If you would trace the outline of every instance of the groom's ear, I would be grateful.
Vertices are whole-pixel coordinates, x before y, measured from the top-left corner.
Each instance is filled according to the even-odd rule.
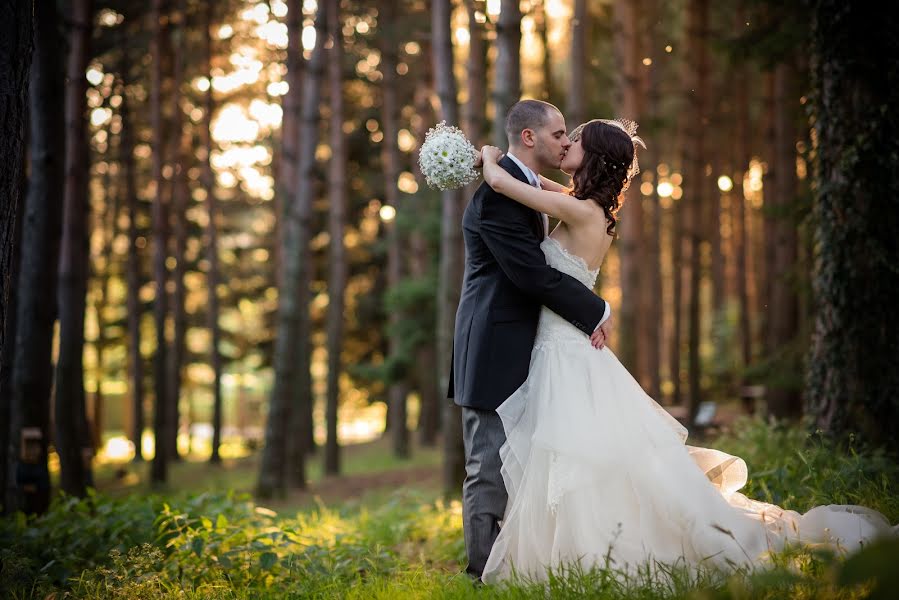
[[[525,147],[532,148],[536,145],[536,134],[534,130],[529,128],[522,129],[520,136],[520,141]]]

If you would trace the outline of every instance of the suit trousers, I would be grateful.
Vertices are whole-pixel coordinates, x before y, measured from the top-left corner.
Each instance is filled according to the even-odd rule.
[[[463,486],[463,528],[468,564],[466,572],[475,578],[481,576],[493,544],[499,533],[499,524],[503,517],[508,498],[501,472],[500,448],[506,440],[502,421],[496,411],[462,407],[463,437],[466,462],[466,475]]]

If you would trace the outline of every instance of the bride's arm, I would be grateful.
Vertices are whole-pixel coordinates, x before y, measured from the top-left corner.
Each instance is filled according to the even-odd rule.
[[[562,185],[552,180],[541,175],[538,175],[541,185],[542,189],[556,192],[565,193],[567,189]]]
[[[539,189],[516,179],[496,163],[502,155],[500,149],[490,146],[485,146],[482,152],[484,179],[493,190],[520,203],[570,224],[587,220],[593,216],[594,212],[588,203],[563,193]]]

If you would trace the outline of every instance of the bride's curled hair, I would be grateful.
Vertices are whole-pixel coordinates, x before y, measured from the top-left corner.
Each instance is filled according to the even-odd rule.
[[[568,193],[582,200],[591,200],[597,203],[603,210],[609,223],[607,233],[612,236],[617,222],[616,216],[628,178],[628,171],[635,158],[635,146],[629,134],[619,127],[609,124],[597,119],[589,121],[577,127],[569,136],[572,142],[580,139],[584,153],[582,163],[572,176],[572,186]]]

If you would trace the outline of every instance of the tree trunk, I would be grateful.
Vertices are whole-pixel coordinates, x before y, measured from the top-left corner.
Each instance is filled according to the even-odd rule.
[[[12,254],[10,258],[9,290],[5,327],[9,341],[0,351],[0,419],[0,423],[6,426],[0,427],[0,498],[3,514],[8,514],[23,507],[33,497],[40,482],[36,475],[47,472],[35,463],[39,455],[38,444],[33,442],[25,453],[21,452],[22,428],[22,409],[12,403],[12,381],[18,326],[19,283],[21,279],[20,268],[22,264],[22,231],[28,184],[25,169],[21,169],[19,177],[19,194],[12,243]],[[49,491],[49,477],[45,484]],[[27,477],[30,481],[22,481]]]
[[[324,460],[324,473],[334,476],[340,472],[340,452],[338,436],[339,378],[341,370],[341,356],[344,326],[344,297],[347,280],[347,261],[344,242],[347,196],[346,167],[347,152],[344,134],[342,129],[344,116],[343,81],[343,37],[338,2],[327,3],[329,36],[332,42],[328,60],[328,74],[330,93],[330,137],[331,157],[329,169],[329,261],[327,329],[328,364],[327,387],[326,422],[327,435]]]
[[[7,318],[7,306],[10,290],[8,279],[12,269],[12,253],[20,191],[20,173],[24,167],[25,135],[27,114],[28,82],[33,42],[32,14],[34,3],[30,0],[16,0],[4,3],[1,14],[3,24],[1,30],[3,39],[7,40],[0,48],[0,82],[3,92],[0,97],[0,135],[3,160],[0,170],[0,354],[6,342],[4,331]],[[0,363],[0,369],[9,368]]]
[[[644,381],[645,365],[638,363],[638,348],[644,347],[646,342],[641,336],[642,329],[638,325],[641,291],[640,270],[647,260],[643,236],[644,220],[638,180],[620,210],[618,249],[620,260],[621,286],[621,303],[617,326],[621,333],[618,354],[621,361],[634,375],[638,381]],[[619,116],[638,121],[642,118],[644,97],[640,88],[639,65],[642,56],[639,32],[637,21],[641,7],[633,0],[619,0],[615,5],[615,45],[619,52],[618,112]]]
[[[741,63],[735,67],[734,79],[735,117],[736,133],[733,148],[735,154],[733,175],[734,185],[732,196],[734,220],[734,252],[736,260],[736,283],[739,318],[739,328],[740,350],[743,370],[752,362],[752,337],[749,318],[750,308],[748,293],[748,278],[750,274],[747,268],[747,225],[744,180],[751,156],[749,137],[750,118],[748,97],[749,83],[748,69]],[[745,10],[741,2],[736,17],[736,28],[739,32],[745,25]],[[743,406],[750,414],[754,412],[754,404],[746,401]],[[743,380],[742,385],[748,383]]]
[[[441,410],[444,405],[445,389],[440,389],[441,381],[439,374],[443,369],[437,365],[437,346],[432,339],[427,339],[417,350],[417,355],[415,379],[422,400],[422,410],[419,428],[419,435],[422,445],[435,447],[441,427]],[[426,238],[420,228],[413,228],[409,235],[409,267],[412,277],[419,280],[429,277],[432,263],[432,253]],[[422,83],[416,91],[414,98],[415,113],[422,117],[413,128],[415,139],[422,143],[429,124],[435,121],[431,100],[433,88],[427,83]],[[423,218],[431,210],[426,203],[416,202],[411,208],[417,218]],[[426,185],[418,163],[413,161],[412,169],[419,187]]]
[[[117,186],[112,184],[110,169],[107,169],[103,177],[103,209],[96,211],[94,228],[102,232],[103,240],[101,252],[95,272],[98,280],[95,284],[98,289],[93,295],[95,301],[93,307],[97,324],[97,336],[94,342],[96,361],[96,385],[90,410],[90,431],[92,448],[96,454],[102,447],[102,434],[104,425],[105,399],[103,394],[102,383],[105,377],[104,360],[105,351],[108,344],[105,329],[105,313],[109,305],[110,289],[110,282],[112,278],[113,242],[117,234],[117,221],[119,212],[120,194]]]
[[[553,61],[550,51],[548,31],[549,25],[548,21],[547,0],[541,0],[534,5],[537,36],[539,37],[543,54],[541,63],[543,88],[540,97],[543,101],[552,102],[556,99],[552,70]]]
[[[311,291],[315,273],[314,255],[309,245],[313,235],[313,204],[315,196],[314,184],[319,177],[319,168],[315,156],[320,133],[321,109],[321,87],[325,74],[327,55],[323,50],[316,55],[314,50],[307,67],[303,88],[301,114],[299,129],[296,205],[294,209],[299,219],[297,250],[300,254],[299,259],[297,304],[300,308],[296,315],[295,359],[299,367],[295,374],[294,399],[293,403],[297,410],[296,428],[304,444],[304,451],[310,455],[315,454],[317,449],[314,433],[314,411],[315,399],[312,388],[311,366],[313,327],[309,307],[312,297]],[[327,22],[324,11],[319,11],[316,22],[316,39],[327,40]],[[305,486],[305,478],[300,482],[298,470],[295,485],[301,488]]]
[[[659,3],[655,0],[645,0],[641,24],[641,43],[649,51],[652,62],[641,78],[642,93],[647,97],[646,118],[652,121],[645,124],[649,138],[657,141],[641,153],[640,162],[644,164],[643,169],[652,175],[653,190],[644,203],[647,228],[644,232],[646,243],[646,267],[640,271],[643,281],[640,313],[642,317],[639,324],[643,332],[640,338],[646,344],[640,351],[643,356],[641,362],[645,367],[644,387],[650,396],[661,402],[661,355],[662,305],[663,299],[661,265],[662,208],[657,191],[657,185],[661,127],[654,126],[654,122],[658,122],[661,103],[659,88],[662,77],[661,66],[662,48],[656,25],[659,12]],[[634,189],[633,198],[640,198],[642,191]]]
[[[165,33],[163,22],[164,0],[153,0],[151,15],[153,36],[151,44],[152,54],[150,102],[151,124],[153,130],[152,147],[152,178],[155,183],[152,217],[153,225],[154,253],[153,257],[155,288],[153,316],[156,333],[156,348],[153,361],[155,406],[154,411],[154,455],[151,471],[151,479],[154,485],[164,484],[167,480],[169,453],[166,445],[167,433],[170,423],[167,374],[168,369],[167,358],[166,319],[168,315],[167,288],[168,275],[166,263],[169,236],[168,213],[164,197],[164,123],[162,109],[162,64],[164,57]]]
[[[60,461],[61,489],[70,495],[83,496],[90,481],[90,449],[85,447],[86,433],[85,396],[83,372],[84,323],[87,280],[87,256],[88,172],[86,122],[86,71],[90,53],[93,13],[91,0],[77,0],[72,4],[70,50],[68,62],[65,117],[66,121],[65,178],[63,201],[63,234],[60,253],[58,302],[59,318],[59,350],[55,382],[55,403],[56,445]]]
[[[278,186],[274,201],[274,208],[278,217],[275,223],[276,238],[275,249],[275,270],[278,278],[277,285],[281,286],[280,277],[282,273],[283,227],[282,220],[285,214],[285,208],[289,203],[285,200],[293,194],[297,181],[296,169],[298,163],[297,150],[303,75],[303,57],[302,34],[303,23],[302,0],[290,0],[286,21],[288,36],[288,44],[285,63],[287,70],[285,81],[289,83],[288,92],[282,98],[283,117],[281,126],[280,155],[278,161]]]
[[[21,504],[7,506],[9,510],[21,509],[28,513],[44,513],[49,505],[50,497],[48,462],[48,444],[50,436],[50,404],[53,369],[51,353],[57,306],[51,299],[56,298],[58,266],[62,221],[58,203],[63,194],[65,138],[64,71],[61,56],[65,50],[60,31],[61,19],[53,3],[39,1],[35,6],[35,51],[30,84],[30,136],[31,170],[22,233],[21,269],[19,273],[15,347],[10,400],[13,412],[20,420],[11,420],[10,439],[14,442],[9,447],[18,461],[20,431],[25,428],[36,429],[41,435],[33,467],[35,479],[47,485],[37,485],[33,493],[25,495]],[[10,473],[15,473],[15,462],[10,462]]]
[[[173,226],[175,266],[172,273],[174,288],[172,299],[173,333],[169,371],[170,388],[168,392],[169,408],[169,427],[167,437],[167,451],[171,460],[181,460],[178,445],[178,434],[180,422],[180,405],[185,349],[186,321],[185,303],[186,291],[184,279],[186,255],[187,229],[186,214],[190,192],[186,173],[190,164],[192,138],[189,127],[185,127],[183,110],[180,105],[180,90],[184,77],[184,64],[187,57],[188,11],[186,0],[179,0],[173,14],[177,22],[177,29],[173,31],[174,43],[172,76],[173,82],[170,102],[172,111],[169,143],[172,168],[170,191],[172,206],[171,222]]]
[[[443,394],[448,388],[448,374],[452,359],[452,346],[455,316],[461,290],[463,249],[459,224],[461,217],[459,191],[444,191],[442,195],[440,259],[438,289],[437,344],[437,360],[440,371],[440,389]],[[456,101],[456,83],[453,71],[453,58],[450,31],[451,3],[447,0],[432,0],[431,18],[433,47],[432,52],[435,85],[440,102],[440,118],[451,124],[458,122],[458,109]],[[462,443],[461,416],[454,403],[445,401],[443,420],[444,463],[443,468],[443,487],[446,494],[456,494],[460,490],[464,474],[464,451]],[[510,63],[503,71],[497,70],[499,80],[504,79],[505,75],[514,76],[516,81],[514,89],[518,89],[517,53],[514,68],[510,73]],[[507,3],[517,15],[517,2],[505,2],[503,8],[504,13]]]
[[[384,139],[381,145],[381,157],[384,174],[385,204],[396,208],[400,214],[405,207],[400,205],[400,196],[397,184],[400,154],[397,141],[398,127],[398,108],[396,68],[397,62],[397,32],[392,29],[382,30],[381,59],[383,78],[381,86],[382,100],[382,124]],[[388,405],[392,412],[391,435],[394,454],[403,459],[410,457],[410,438],[407,423],[407,398],[409,390],[409,364],[403,364],[391,374],[388,392]],[[387,274],[388,286],[393,289],[400,285],[404,277],[403,266],[405,255],[402,246],[404,242],[396,219],[385,223],[388,241],[388,257]],[[402,320],[406,318],[405,312],[394,308],[388,310],[390,316],[389,353],[393,363],[404,352],[402,334],[398,329]],[[391,28],[395,20],[394,3],[390,0],[381,3],[380,19],[383,27]],[[420,415],[431,408],[422,405]]]
[[[587,35],[589,24],[589,15],[587,7],[587,0],[574,0],[574,13],[572,21],[571,42],[571,60],[569,93],[567,97],[567,124],[570,130],[586,121],[586,96],[585,81],[587,73]]]
[[[285,494],[288,484],[285,466],[287,454],[286,427],[291,415],[291,399],[303,422],[297,431],[306,440],[307,431],[311,431],[311,388],[309,335],[311,331],[308,309],[310,298],[309,284],[312,270],[309,249],[312,213],[313,187],[316,167],[315,152],[319,135],[320,105],[320,84],[326,61],[325,46],[327,38],[326,11],[320,6],[315,19],[316,41],[305,75],[302,99],[302,118],[299,126],[297,180],[295,195],[285,210],[282,286],[279,290],[277,331],[275,343],[274,364],[275,379],[270,401],[265,442],[256,493],[263,498]],[[300,461],[292,467],[293,485],[305,487],[304,463]]]
[[[899,438],[895,434],[895,425],[899,420],[899,374],[895,327],[891,325],[899,299],[899,247],[897,243],[899,179],[895,165],[899,142],[896,120],[883,115],[899,103],[899,93],[892,77],[884,77],[899,60],[894,33],[899,27],[896,11],[885,11],[873,19],[863,5],[820,0],[814,6],[813,51],[814,106],[818,165],[814,215],[817,256],[813,283],[818,305],[815,332],[808,362],[807,392],[818,426],[835,433],[859,432],[866,441],[899,452]]]
[[[129,247],[126,265],[127,291],[127,311],[128,347],[131,386],[130,391],[133,416],[132,429],[129,433],[135,448],[134,460],[140,462],[144,460],[142,449],[142,435],[145,423],[144,412],[144,361],[140,350],[141,342],[140,325],[142,305],[139,295],[141,284],[141,259],[139,255],[137,222],[138,204],[134,151],[135,141],[127,89],[129,80],[127,74],[129,60],[122,60],[122,84],[120,112],[122,121],[122,129],[120,147],[128,214],[128,229]]]
[[[672,290],[672,304],[673,324],[669,355],[669,370],[672,383],[672,392],[671,403],[676,406],[681,406],[684,401],[682,386],[682,357],[681,353],[683,345],[684,287],[685,272],[690,270],[683,268],[684,252],[686,241],[684,222],[684,201],[672,202],[671,217]],[[682,150],[682,166],[686,166],[687,160],[686,151]]]
[[[778,178],[771,208],[775,211],[773,226],[770,231],[774,248],[774,257],[769,274],[771,293],[768,311],[769,321],[770,349],[779,354],[794,341],[799,331],[799,301],[795,279],[797,266],[798,246],[797,223],[794,215],[798,192],[798,181],[796,171],[796,144],[798,140],[796,121],[798,114],[800,93],[794,84],[797,74],[792,65],[785,63],[777,66],[775,70],[774,126],[776,142],[772,159],[777,164]],[[770,383],[766,395],[768,415],[784,419],[798,419],[803,411],[798,387],[791,380]],[[793,364],[787,356],[778,360],[779,365],[788,365],[787,370],[791,373],[802,367],[798,364]]]
[[[468,100],[462,108],[463,112],[463,126],[467,136],[478,149],[486,142],[485,136],[487,125],[486,113],[487,89],[486,81],[487,77],[487,42],[485,24],[477,21],[478,3],[474,0],[466,0],[466,6],[468,13],[469,43],[469,51],[467,60]],[[473,183],[466,189],[465,197],[470,197],[478,187]]]
[[[298,185],[298,177],[300,141],[299,136],[304,68],[302,38],[302,0],[294,0],[290,5],[287,16],[288,23],[287,78],[289,85],[288,93],[284,97],[284,117],[282,123],[282,139],[279,180],[281,186],[276,197],[277,204],[275,208],[279,216],[277,223],[276,267],[278,290],[284,289],[285,218]],[[288,484],[301,488],[305,487],[305,456],[312,447],[311,431],[307,425],[312,423],[311,414],[312,403],[308,372],[308,359],[299,363],[307,367],[298,369],[296,389],[291,394],[290,422],[289,427],[292,433],[287,439],[288,469]],[[298,344],[297,356],[308,356],[309,340],[294,336],[294,343]],[[306,383],[301,385],[303,373],[307,373]]]
[[[222,435],[222,381],[221,330],[219,322],[220,305],[217,291],[220,282],[218,243],[219,209],[216,194],[216,182],[211,163],[212,144],[211,125],[214,106],[214,91],[210,81],[204,100],[203,123],[200,129],[201,140],[205,150],[202,165],[202,180],[205,191],[207,260],[208,264],[207,284],[208,304],[208,326],[211,335],[210,360],[213,370],[213,407],[212,424],[213,434],[210,463],[218,464],[222,461],[219,452]],[[204,10],[204,74],[211,79],[213,3],[207,3]]]
[[[521,93],[520,57],[521,25],[522,16],[518,0],[501,0],[501,10],[496,26],[496,36],[497,56],[495,64],[494,91],[494,114],[493,135],[494,145],[503,148],[507,147],[508,142],[505,130],[505,122],[508,109],[519,100]],[[432,12],[432,24],[436,21],[436,7]],[[435,54],[441,53],[435,38]],[[449,27],[449,15],[448,13],[446,26]],[[435,76],[442,77],[438,70]],[[435,37],[438,29],[434,26]],[[446,43],[450,43],[449,38]]]
[[[687,172],[684,178],[684,199],[689,204],[690,214],[688,228],[690,240],[690,278],[688,298],[688,378],[687,417],[688,425],[693,423],[702,395],[700,380],[701,370],[699,353],[700,339],[700,289],[703,210],[707,188],[704,170],[705,144],[704,120],[706,116],[708,93],[708,55],[706,45],[708,26],[708,0],[690,0],[689,7],[688,27],[690,76],[687,80],[688,123],[687,132]]]

